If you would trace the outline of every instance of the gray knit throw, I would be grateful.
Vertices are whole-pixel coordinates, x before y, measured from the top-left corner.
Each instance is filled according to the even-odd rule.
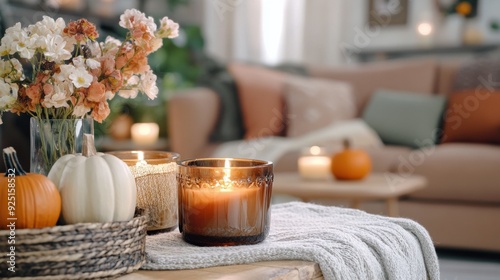
[[[272,205],[270,234],[264,242],[254,245],[223,247],[200,247],[188,244],[182,240],[181,234],[177,231],[147,237],[146,247],[147,257],[146,264],[140,269],[165,270],[189,269],[277,260],[304,260],[318,263],[325,279],[400,279],[404,280],[419,279],[439,279],[439,269],[437,256],[430,237],[424,228],[412,220],[401,218],[392,218],[369,214],[363,211],[298,202]]]

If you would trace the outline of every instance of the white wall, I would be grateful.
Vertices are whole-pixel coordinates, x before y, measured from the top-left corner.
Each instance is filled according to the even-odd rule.
[[[437,16],[433,8],[434,0],[409,0],[407,24],[400,26],[387,26],[379,28],[370,27],[368,23],[368,1],[364,0],[350,0],[345,4],[344,9],[345,14],[342,27],[342,38],[345,43],[358,48],[368,48],[372,49],[376,48],[397,47],[413,47],[421,44],[422,38],[418,36],[416,30],[417,24],[425,20],[435,24],[437,21]]]
[[[500,30],[496,31],[492,30],[490,26],[491,21],[496,21],[500,25],[500,1],[496,0],[481,0],[478,12],[480,16],[477,21],[477,27],[481,30],[483,34],[483,38],[485,43],[500,43]]]
[[[281,33],[277,32],[274,39],[282,38],[280,45],[286,47],[279,50],[281,57],[287,60],[278,62],[293,62],[331,66],[354,62],[356,57],[351,55],[353,51],[385,50],[439,46],[458,46],[462,44],[463,30],[471,26],[476,27],[483,35],[482,43],[500,43],[500,32],[494,32],[489,27],[492,20],[497,20],[500,24],[500,0],[480,0],[478,19],[466,20],[458,15],[442,17],[436,8],[434,0],[408,0],[408,12],[406,24],[397,26],[384,26],[370,27],[368,23],[368,0],[303,0],[305,8],[302,15],[286,12],[282,20],[277,16],[273,17],[273,22],[262,24],[262,9],[264,1],[274,1],[273,4],[296,0],[206,0],[203,26],[207,36],[207,51],[223,62],[236,59],[266,63],[262,46],[266,46],[260,41],[263,36],[262,28],[268,28],[272,23],[277,26],[283,22],[288,25],[281,29]],[[427,22],[433,26],[433,31],[430,36],[423,36],[417,33],[418,23]],[[218,11],[214,3],[221,2],[228,3],[228,1],[235,4]],[[303,31],[292,27],[292,23],[304,22]],[[398,4],[398,0],[388,0]],[[303,32],[300,37],[295,34]]]

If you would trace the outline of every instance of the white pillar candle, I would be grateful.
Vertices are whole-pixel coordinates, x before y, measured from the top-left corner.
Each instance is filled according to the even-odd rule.
[[[325,150],[317,146],[314,146],[309,149],[307,153],[299,157],[298,162],[298,167],[299,173],[303,178],[308,179],[314,179],[325,180],[331,177],[331,158],[325,154]]]
[[[158,140],[159,136],[159,125],[155,123],[136,123],[132,125],[131,130],[131,134],[133,142],[139,145],[149,145],[153,144]]]

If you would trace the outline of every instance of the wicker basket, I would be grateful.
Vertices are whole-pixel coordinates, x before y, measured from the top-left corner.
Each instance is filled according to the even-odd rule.
[[[148,219],[144,211],[137,211],[136,216],[131,221],[123,222],[97,223],[85,223],[36,229],[21,229],[15,231],[15,245],[8,244],[9,231],[0,231],[0,278],[7,277],[11,279],[79,279],[110,278],[129,273],[139,269],[145,260],[145,252],[146,230]],[[7,253],[10,252],[10,246],[15,246],[15,274],[7,270],[9,265]]]

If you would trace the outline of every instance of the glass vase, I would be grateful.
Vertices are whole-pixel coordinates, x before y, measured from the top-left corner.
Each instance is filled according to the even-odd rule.
[[[37,173],[47,175],[55,162],[64,155],[78,153],[82,152],[83,134],[94,134],[93,118],[75,119],[41,119],[33,117],[30,120],[30,173]]]

